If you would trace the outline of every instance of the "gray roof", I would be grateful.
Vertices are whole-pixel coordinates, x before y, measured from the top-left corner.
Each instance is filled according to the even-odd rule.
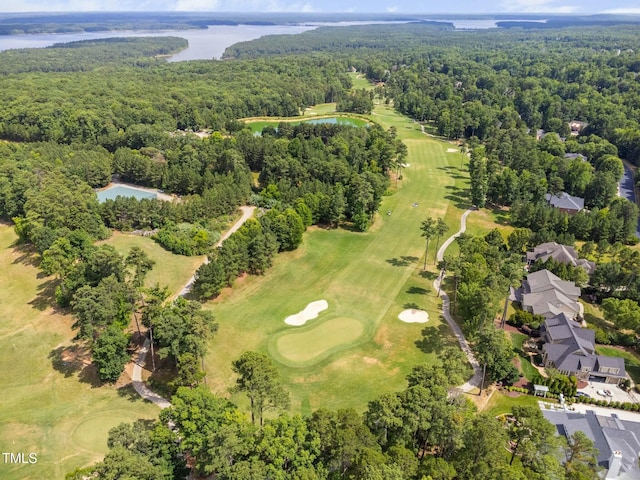
[[[587,161],[587,157],[582,154],[578,153],[566,153],[564,156],[564,158],[571,159],[579,159],[583,161]]]
[[[546,318],[550,318],[560,314],[565,313],[573,318],[581,312],[577,301],[580,295],[580,289],[572,282],[562,280],[551,272],[545,269],[527,275],[527,279],[523,281],[522,300],[522,307],[536,314],[542,315]]]
[[[527,275],[525,289],[525,293],[544,293],[553,290],[559,291],[565,296],[577,300],[580,295],[580,288],[576,286],[574,282],[566,281],[563,280],[548,270],[544,269]]]
[[[592,274],[595,269],[595,263],[584,259],[580,259],[574,247],[565,245],[562,245],[555,242],[547,242],[534,247],[533,252],[527,252],[527,261],[534,262],[539,259],[545,262],[550,258],[558,262],[560,262],[574,266],[581,266],[588,274]]]
[[[638,464],[638,455],[640,451],[640,423],[626,421],[622,421],[614,415],[610,417],[598,416],[592,411],[588,411],[585,415],[579,413],[558,411],[543,410],[543,414],[546,419],[555,425],[559,434],[568,437],[572,435],[577,431],[582,431],[594,442],[594,446],[598,449],[598,464],[609,471],[606,475],[606,479],[625,480],[640,480],[640,468]]]
[[[605,377],[624,378],[626,374],[624,362],[622,358],[595,355],[595,333],[592,329],[580,328],[579,323],[572,321],[566,314],[561,314],[555,317],[546,320],[542,328],[542,335],[546,342],[543,347],[543,352],[546,357],[546,361],[552,361],[558,370],[565,372],[577,373],[586,368],[590,375]],[[618,373],[600,372],[602,368],[611,368],[618,369]]]
[[[563,191],[560,195],[556,195],[546,194],[545,197],[548,202],[554,207],[563,209],[579,211],[584,209],[584,199],[579,197],[575,197],[570,195]]]

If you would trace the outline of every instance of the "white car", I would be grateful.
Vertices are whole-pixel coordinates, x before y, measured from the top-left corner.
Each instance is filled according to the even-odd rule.
[[[607,395],[605,391],[603,390],[597,390],[597,392],[596,393],[601,396],[606,397]]]

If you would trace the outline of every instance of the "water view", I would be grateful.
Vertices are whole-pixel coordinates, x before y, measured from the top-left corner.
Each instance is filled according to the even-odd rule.
[[[113,31],[64,34],[9,35],[0,37],[0,51],[11,49],[30,48],[43,48],[58,43],[66,43],[76,41],[103,38],[127,37],[174,36],[186,39],[189,43],[189,47],[168,59],[170,61],[199,60],[219,59],[226,48],[236,43],[255,39],[266,35],[289,34],[296,34],[317,28],[316,24],[303,26],[291,25],[257,26],[251,25],[242,25],[234,26],[210,26],[206,29],[159,31]]]

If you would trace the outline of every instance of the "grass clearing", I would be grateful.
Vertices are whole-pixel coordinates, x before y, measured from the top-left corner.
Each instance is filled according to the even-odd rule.
[[[486,406],[483,410],[493,416],[496,416],[511,413],[514,406],[538,406],[539,397],[535,397],[530,395],[520,394],[514,397],[505,394],[500,391],[494,391]],[[552,403],[555,401],[550,399],[545,399],[546,402]]]
[[[80,358],[69,358],[74,334],[71,328],[73,321],[70,315],[52,309],[55,280],[45,277],[38,271],[36,258],[29,250],[15,246],[16,236],[11,226],[1,225],[0,230],[0,299],[3,313],[0,323],[0,367],[2,371],[2,395],[0,399],[0,451],[5,452],[36,452],[39,460],[35,465],[12,465],[0,463],[0,476],[3,480],[63,478],[66,472],[101,459],[107,451],[107,431],[122,422],[130,422],[140,418],[157,418],[158,408],[143,401],[129,390],[107,385],[96,388],[95,371]]]
[[[105,243],[111,245],[121,254],[126,256],[133,246],[138,246],[152,259],[156,262],[153,269],[150,271],[145,279],[145,285],[152,286],[158,283],[162,286],[167,285],[172,293],[179,292],[187,281],[195,272],[204,259],[202,256],[197,256],[191,257],[174,254],[166,250],[159,244],[147,237],[126,234],[118,232],[114,232],[110,238],[100,243]]]
[[[375,87],[375,85],[367,79],[364,73],[358,72],[349,72],[348,75],[351,79],[352,83],[352,90],[361,90],[363,89],[368,90],[373,90]]]
[[[277,353],[273,354],[273,339],[293,331],[282,320],[318,298],[326,299],[331,307],[321,317],[353,319],[364,327],[356,341],[349,344],[342,343],[342,332],[338,332],[331,345],[340,345],[328,355],[316,354],[314,359],[293,364],[289,360],[278,363],[284,382],[291,393],[293,413],[307,413],[322,406],[328,408],[350,407],[363,411],[369,401],[381,394],[405,388],[405,375],[418,363],[437,361],[437,352],[452,340],[448,328],[441,318],[441,302],[433,289],[435,242],[431,241],[427,272],[421,271],[425,243],[420,234],[420,223],[428,216],[443,217],[450,227],[449,235],[458,230],[461,214],[469,206],[465,195],[468,185],[466,170],[460,170],[460,156],[445,152],[452,144],[425,136],[418,124],[398,114],[391,107],[379,105],[370,117],[387,129],[393,125],[407,145],[409,163],[395,193],[384,198],[380,210],[393,214],[377,216],[371,229],[368,233],[312,228],[307,232],[298,250],[278,255],[273,267],[262,277],[247,277],[237,282],[236,286],[205,306],[213,310],[219,325],[206,359],[207,381],[213,391],[226,396],[235,379],[230,363],[248,349],[269,354],[278,362]],[[428,312],[431,320],[426,324],[406,324],[397,318],[399,313],[408,308],[419,308]],[[231,399],[241,405],[247,403],[243,396],[233,395]],[[325,344],[318,351],[332,347]]]

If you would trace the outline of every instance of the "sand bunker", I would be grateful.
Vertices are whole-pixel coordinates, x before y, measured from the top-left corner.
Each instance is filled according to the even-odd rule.
[[[294,315],[289,316],[284,320],[286,324],[294,326],[300,326],[304,325],[308,321],[317,318],[319,313],[329,308],[326,300],[320,300],[309,303],[304,310]]]
[[[398,318],[402,321],[406,323],[425,323],[428,321],[429,317],[428,313],[422,310],[414,309],[405,310],[399,314]]]
[[[448,148],[447,151],[447,153],[455,153],[459,152],[459,149],[453,148]]]

